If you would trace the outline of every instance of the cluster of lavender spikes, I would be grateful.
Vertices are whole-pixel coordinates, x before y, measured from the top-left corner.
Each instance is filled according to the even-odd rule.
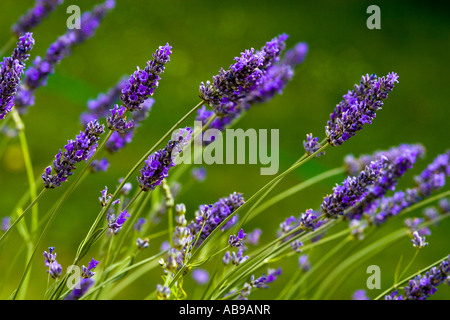
[[[211,205],[201,205],[198,211],[195,212],[196,217],[188,226],[193,236],[198,237],[197,245],[200,245],[210,234],[216,228],[230,215],[242,205],[244,204],[244,200],[241,194],[235,192],[228,197],[219,199],[220,200]],[[236,214],[225,226],[223,230],[228,228],[238,221]]]
[[[33,47],[35,42],[31,33],[27,33],[20,37],[17,43],[17,45],[10,57],[5,57],[1,63],[0,61],[0,119],[4,119],[7,113],[11,111],[15,104],[16,96],[25,65],[25,63],[29,57],[29,53]]]
[[[22,16],[12,27],[12,32],[19,36],[25,33],[30,31],[42,22],[42,20],[49,16],[50,13],[54,11],[57,7],[63,3],[63,0],[36,0],[35,6]]]
[[[334,111],[330,116],[331,119],[327,122],[326,131],[327,141],[334,146],[341,145],[351,137],[355,135],[357,131],[361,130],[364,124],[371,123],[376,116],[376,111],[380,110],[383,104],[383,100],[387,98],[388,94],[398,82],[398,77],[396,73],[389,73],[386,77],[377,78],[375,74],[363,76],[359,86],[355,85],[354,90],[350,90],[347,94],[343,96],[344,99],[337,105]]]
[[[445,185],[446,177],[450,176],[450,150],[445,153],[437,156],[433,161],[421,174],[415,177],[416,182],[416,186],[413,188],[406,189],[406,191],[399,190],[391,196],[378,199],[369,213],[372,221],[376,224],[382,224],[390,217],[398,215],[404,209],[430,196],[432,192],[441,188]]]
[[[445,283],[449,284],[450,268],[450,256],[446,260],[442,261],[439,266],[432,268],[423,275],[419,275],[416,277],[410,280],[408,285],[404,287],[405,296],[402,295],[398,296],[398,291],[395,291],[390,294],[385,296],[385,300],[425,300],[436,292],[439,285]]]
[[[81,18],[81,29],[70,29],[63,35],[58,38],[48,49],[46,54],[43,58],[38,56],[33,62],[33,65],[28,68],[25,72],[23,83],[20,87],[17,94],[17,108],[21,114],[26,113],[28,107],[34,105],[34,91],[38,88],[46,85],[49,75],[53,73],[56,66],[62,59],[70,54],[73,46],[78,44],[93,36],[101,21],[112,8],[116,5],[114,0],[106,0],[103,4],[95,6],[91,12],[84,13]]]
[[[211,106],[214,111],[209,110],[204,106],[198,110],[196,120],[202,122],[204,126],[215,112],[220,116],[214,119],[210,125],[210,127],[221,131],[233,121],[238,118],[253,105],[269,101],[276,94],[281,94],[287,83],[292,79],[295,67],[303,62],[309,47],[304,43],[298,43],[294,48],[287,51],[280,61],[281,52],[285,46],[284,42],[287,36],[283,35],[274,39],[265,45],[280,50],[274,54],[270,55],[276,61],[271,61],[270,65],[263,70],[263,74],[259,77],[254,85],[248,85],[247,90],[239,89],[239,94],[235,97],[236,101],[231,102],[231,99],[218,93],[219,90],[209,82],[200,84],[200,97]],[[221,74],[214,77],[215,81],[223,82],[225,72],[222,68]],[[239,62],[230,67],[229,73],[235,70],[235,66],[242,62],[243,58],[234,58]],[[259,52],[254,53],[256,56],[266,52],[264,48]],[[243,55],[249,51],[247,50]]]
[[[140,176],[137,178],[141,189],[144,191],[153,190],[157,186],[161,184],[162,180],[168,176],[168,171],[175,166],[175,161],[176,157],[191,140],[193,130],[187,126],[186,128],[177,130],[172,134],[172,138],[168,143],[165,148],[157,151],[153,154],[149,156],[140,172]]]
[[[60,187],[61,183],[67,180],[68,177],[73,174],[73,170],[76,169],[76,165],[83,160],[88,160],[94,153],[97,147],[100,135],[104,133],[104,125],[101,125],[96,121],[89,123],[84,131],[81,131],[79,135],[77,135],[75,140],[69,140],[65,147],[66,151],[62,154],[61,148],[53,163],[53,169],[54,173],[52,175],[52,166],[47,167],[42,175],[42,179],[46,188],[53,188]]]

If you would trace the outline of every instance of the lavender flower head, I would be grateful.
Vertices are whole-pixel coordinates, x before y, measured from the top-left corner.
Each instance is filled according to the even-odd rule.
[[[198,110],[196,120],[201,121],[204,126],[215,112],[219,116],[214,119],[209,127],[222,131],[234,121],[238,118],[253,105],[260,104],[268,101],[273,98],[276,94],[281,94],[288,82],[293,78],[295,66],[303,62],[307,51],[307,45],[304,43],[299,43],[295,48],[287,51],[282,59],[277,56],[282,52],[277,52],[276,62],[272,64],[266,69],[253,88],[249,88],[245,94],[243,93],[238,97],[238,101],[231,102],[229,98],[221,95],[209,81],[200,85],[200,96],[214,111],[208,109],[204,106]],[[280,35],[277,41],[272,42],[272,45],[278,41],[280,45],[276,46],[280,50],[285,46],[280,43],[284,41]],[[207,145],[207,140],[202,141]]]
[[[375,74],[363,76],[359,86],[355,85],[354,90],[350,90],[347,94],[343,96],[344,99],[337,105],[333,113],[330,115],[331,119],[327,122],[326,131],[327,139],[330,144],[334,146],[341,145],[351,137],[355,135],[357,131],[361,130],[365,124],[371,123],[376,116],[376,111],[380,110],[390,91],[394,88],[395,83],[398,83],[398,77],[396,73],[389,73],[386,77],[377,78]]]
[[[425,237],[420,235],[418,231],[414,231],[413,235],[413,239],[411,239],[411,241],[413,244],[413,246],[419,249],[420,249],[428,245],[427,241],[426,243],[425,241]]]
[[[63,3],[63,0],[36,0],[35,6],[22,16],[12,27],[12,32],[17,35],[21,35],[29,31],[41,23],[43,19],[49,16],[49,14],[55,10],[57,6]]]
[[[357,177],[348,177],[341,185],[337,185],[333,189],[333,194],[326,196],[321,206],[322,212],[328,217],[336,217],[339,215],[344,215],[345,211],[364,199],[367,193],[369,186],[373,185],[382,172],[382,169],[385,168],[387,159],[383,158],[379,160],[372,162],[368,165],[365,168]]]
[[[28,107],[34,105],[34,91],[38,88],[46,85],[48,78],[54,71],[56,66],[62,59],[70,54],[73,46],[78,44],[93,36],[101,21],[110,10],[114,8],[115,4],[115,0],[107,0],[102,4],[95,6],[91,12],[85,12],[81,17],[81,29],[70,29],[63,35],[58,38],[48,49],[44,57],[36,57],[32,65],[25,71],[25,75],[23,83],[19,89],[17,95],[17,108],[21,114],[26,113]]]
[[[229,245],[232,247],[240,247],[244,245],[243,242],[243,241],[247,234],[245,233],[244,233],[243,229],[240,229],[237,235],[230,235],[229,241]]]
[[[168,143],[165,148],[160,150],[149,156],[140,172],[140,174],[137,179],[141,188],[144,191],[153,190],[161,183],[164,178],[168,177],[168,171],[176,165],[175,161],[178,154],[182,151],[184,146],[186,146],[192,137],[193,130],[187,126],[186,128],[177,130],[172,134],[172,138]]]
[[[45,259],[45,266],[48,267],[55,261],[56,261],[56,253],[54,252],[55,248],[56,247],[50,247],[48,248],[48,252],[46,251],[44,251],[43,255]]]
[[[436,292],[439,285],[447,282],[450,272],[450,258],[443,261],[436,267],[431,268],[426,274],[420,275],[409,281],[409,285],[404,287],[406,300],[425,300]]]
[[[201,232],[196,245],[200,245],[210,234],[216,228],[230,215],[242,205],[244,204],[244,200],[241,194],[235,192],[228,197],[219,199],[220,200],[211,205],[201,205],[196,213],[195,212],[196,217],[188,226],[193,236],[197,236]],[[227,229],[237,221],[231,218],[222,230]]]
[[[99,263],[99,261],[98,261],[93,258],[91,258],[93,259],[89,262],[88,267],[82,266],[82,277],[85,278],[90,278],[94,276],[95,274],[95,272],[93,271],[97,266]]]
[[[259,85],[261,84],[261,79],[264,75],[266,69],[279,60],[279,57],[285,48],[285,40],[289,37],[284,34],[269,41],[259,52],[252,48],[241,53],[242,54],[234,59],[236,62],[230,66],[228,70],[221,69],[218,75],[213,77],[213,84],[207,80],[206,84],[202,82],[200,86],[200,96],[208,105],[212,107],[215,113],[219,115],[225,115],[234,110],[238,102]]]
[[[73,170],[76,170],[76,165],[83,160],[88,160],[94,153],[97,147],[100,135],[104,133],[104,126],[95,121],[89,123],[85,130],[80,132],[80,134],[76,136],[76,140],[69,140],[65,148],[64,154],[60,149],[53,162],[53,166],[48,166],[42,176],[45,188],[55,188],[60,186],[62,182],[66,181],[69,176],[73,174]],[[54,174],[52,174],[52,167],[53,167]]]
[[[115,215],[111,213],[108,213],[107,215],[108,229],[109,227],[108,232],[110,235],[114,235],[118,233],[121,229],[123,225],[130,216],[131,215],[125,210],[120,213],[118,217],[115,217]]]
[[[307,155],[310,155],[316,152],[320,148],[320,144],[318,142],[319,138],[317,137],[313,137],[312,133],[308,134],[307,135],[307,140],[304,140],[303,143],[304,148]],[[318,157],[326,153],[324,152],[322,152],[316,155],[316,157]]]
[[[171,50],[172,48],[168,43],[164,46],[160,46],[153,55],[153,60],[148,61],[146,67],[142,70],[139,69],[133,73],[129,79],[127,85],[122,90],[121,100],[128,111],[133,111],[140,110],[142,104],[149,96],[153,95],[154,89],[159,86],[160,75],[165,71],[165,66],[170,60]]]
[[[93,160],[89,168],[91,172],[95,173],[102,172],[106,172],[108,169],[109,165],[109,161],[105,158],[104,158],[100,160]]]
[[[20,37],[17,43],[17,45],[10,57],[5,57],[1,63],[0,61],[0,119],[4,119],[7,113],[11,111],[15,104],[16,96],[25,65],[25,63],[29,57],[29,53],[33,47],[35,42],[31,33],[27,33]]]
[[[367,296],[366,291],[362,289],[360,290],[355,291],[352,297],[352,300],[370,300]]]

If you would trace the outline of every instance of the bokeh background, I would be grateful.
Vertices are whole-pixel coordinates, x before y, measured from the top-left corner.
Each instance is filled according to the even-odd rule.
[[[294,78],[281,95],[249,111],[237,126],[243,128],[280,129],[280,170],[287,168],[303,153],[302,141],[310,131],[322,139],[329,115],[345,93],[367,73],[375,73],[380,76],[392,71],[398,72],[400,81],[373,122],[342,146],[328,149],[326,155],[308,163],[282,181],[273,194],[321,172],[340,166],[345,155],[368,153],[402,143],[423,143],[428,153],[399,183],[399,188],[414,186],[413,178],[437,155],[449,147],[448,75],[450,71],[448,60],[450,49],[450,21],[444,2],[398,1],[232,1],[145,1],[117,0],[116,8],[105,18],[95,36],[77,47],[58,65],[47,86],[38,90],[35,104],[24,118],[31,156],[36,176],[40,174],[59,149],[80,130],[79,114],[87,109],[86,102],[112,86],[124,75],[132,73],[138,66],[143,67],[157,47],[168,42],[173,46],[173,54],[154,97],[155,103],[148,119],[138,130],[132,143],[119,153],[109,157],[111,165],[109,171],[86,179],[65,204],[43,243],[41,252],[49,246],[57,247],[59,262],[65,266],[71,263],[77,247],[99,210],[98,200],[99,192],[105,185],[114,190],[118,180],[170,126],[198,102],[199,82],[209,80],[222,67],[229,67],[234,57],[247,48],[254,47],[258,49],[267,41],[281,33],[289,33],[288,48],[301,41],[309,43],[309,52],[303,65],[298,67]],[[190,217],[200,204],[212,203],[234,191],[242,192],[248,198],[272,177],[259,175],[260,165],[207,165],[207,179],[184,192],[177,201],[186,204]],[[320,183],[278,204],[250,223],[248,231],[259,226],[263,231],[263,243],[273,240],[280,222],[290,215],[297,215],[309,208],[317,208],[322,199],[343,176],[339,176]],[[365,288],[367,266],[374,264],[381,267],[383,289],[391,285],[398,260],[403,254],[405,263],[414,255],[414,249],[406,236],[393,246],[365,262],[333,294],[332,299],[350,299],[355,290]],[[20,145],[17,139],[9,142],[0,163],[0,217],[7,216],[28,186]],[[66,0],[52,15],[33,31],[36,43],[31,56],[44,55],[49,45],[65,31],[67,5],[78,4],[83,12],[102,2],[89,0],[77,1]],[[428,265],[448,253],[449,221],[443,221],[426,240],[431,244],[421,252],[408,273]],[[33,4],[34,0],[12,1],[0,1],[0,45],[10,38],[10,26]],[[118,298],[140,299],[153,291],[162,271],[158,268],[142,278]],[[251,298],[272,299],[283,287],[297,267],[297,259],[283,261],[283,275],[267,290],[254,290]],[[41,299],[47,282],[43,260],[37,257],[33,266],[28,298]],[[1,298],[7,298],[19,281],[24,265],[20,260],[8,281],[0,283]],[[5,270],[11,262],[10,258],[21,239],[16,233],[9,239],[9,245],[0,249],[0,270]],[[366,27],[367,7],[376,3],[381,9],[381,30],[370,30]],[[39,205],[42,213],[65,191],[65,186],[48,193]],[[402,219],[397,219],[365,242],[369,243],[402,225]],[[329,249],[333,244],[315,249],[311,255],[312,264]],[[450,289],[442,287],[432,299],[450,299]],[[367,290],[369,297],[374,298],[381,290]],[[156,240],[151,247],[156,251],[160,245]]]

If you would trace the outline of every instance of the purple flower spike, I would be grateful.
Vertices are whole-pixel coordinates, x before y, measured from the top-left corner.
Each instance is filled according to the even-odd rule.
[[[413,246],[419,249],[420,249],[428,245],[427,241],[426,243],[425,241],[425,237],[420,235],[418,231],[414,231],[413,235],[413,239],[411,239],[411,241],[413,244]]]
[[[450,272],[450,257],[443,261],[436,267],[431,268],[430,270],[423,275],[419,275],[416,277],[410,280],[408,285],[404,287],[405,294],[404,299],[407,300],[425,300],[436,292],[439,285],[443,283],[447,283]],[[397,296],[398,291],[394,291],[389,295],[385,296],[385,300],[403,300],[403,296]]]
[[[285,41],[288,36],[283,34],[269,41],[259,52],[252,48],[241,53],[241,56],[234,59],[236,62],[230,66],[228,70],[221,69],[218,75],[213,77],[213,84],[207,80],[206,84],[202,82],[200,86],[200,96],[208,105],[212,107],[215,113],[222,116],[234,112],[237,105],[248,94],[262,83],[261,79],[264,75],[269,67],[279,60],[280,55],[285,48]]]
[[[63,0],[36,0],[35,6],[32,8],[17,21],[12,27],[12,32],[17,35],[21,35],[32,30],[35,27],[41,23],[43,19],[44,19],[60,5],[63,3]]]
[[[201,232],[196,245],[200,245],[210,234],[217,227],[230,215],[240,207],[245,202],[241,194],[235,192],[228,197],[219,199],[220,200],[211,205],[201,205],[198,211],[195,212],[196,217],[188,226],[193,236],[196,237],[201,230]],[[226,224],[225,229],[226,229],[233,225],[236,221],[232,219]]]
[[[191,139],[193,130],[187,126],[185,129],[180,129],[172,134],[172,140],[170,140],[165,148],[160,150],[149,156],[140,172],[140,174],[137,179],[141,188],[144,191],[153,190],[161,183],[164,178],[168,177],[168,173],[169,169],[175,166],[176,156],[182,151],[183,147],[187,145]]]
[[[171,47],[168,43],[164,46],[160,46],[153,55],[153,60],[148,61],[146,67],[142,70],[138,68],[131,76],[122,91],[121,101],[122,101],[127,110],[132,111],[140,110],[142,104],[148,97],[153,95],[155,88],[159,86],[160,75],[166,70],[164,65],[170,61]]]
[[[310,155],[319,150],[320,146],[320,145],[318,142],[319,138],[317,137],[313,137],[312,133],[308,134],[307,135],[307,140],[302,142],[306,153],[308,155]],[[316,155],[316,157],[318,157],[326,153],[324,152],[322,152]]]
[[[262,230],[260,229],[256,229],[254,230],[248,234],[247,239],[247,243],[251,244],[252,245],[258,245],[262,232]]]
[[[241,228],[237,235],[231,235],[229,239],[229,245],[232,247],[240,247],[244,245],[243,240],[247,234],[245,233],[244,232]]]
[[[24,83],[20,87],[17,93],[17,105],[18,111],[22,114],[26,113],[28,107],[34,105],[34,91],[38,88],[46,85],[48,78],[54,71],[57,64],[65,57],[71,54],[71,51],[74,46],[81,43],[94,35],[95,31],[99,26],[100,22],[113,7],[115,2],[112,0],[107,0],[102,4],[95,6],[92,11],[84,13],[81,17],[81,29],[70,29],[63,35],[58,38],[48,49],[44,57],[36,57],[32,64],[25,72]]]
[[[371,123],[376,116],[376,111],[380,110],[383,105],[383,100],[385,100],[390,92],[398,81],[398,77],[396,73],[389,73],[386,77],[377,78],[375,74],[363,76],[359,86],[355,85],[354,90],[349,91],[343,98],[344,98],[336,107],[333,113],[330,115],[331,119],[327,122],[326,131],[327,138],[329,143],[334,146],[340,145],[356,134],[366,124]]]
[[[204,167],[200,167],[196,168],[193,168],[191,172],[192,177],[197,181],[199,182],[203,182],[206,178],[206,168]]]
[[[64,153],[60,150],[53,162],[53,169],[56,173],[52,174],[52,167],[47,167],[42,175],[45,188],[55,188],[60,186],[62,181],[66,181],[69,176],[73,174],[72,170],[76,169],[76,165],[83,160],[88,160],[96,149],[98,144],[99,136],[104,133],[104,126],[95,121],[89,123],[85,130],[80,132],[79,136],[76,136],[76,140],[69,140]]]
[[[11,57],[5,57],[1,63],[0,61],[0,119],[4,119],[7,113],[11,111],[15,104],[16,96],[25,66],[25,62],[29,59],[29,53],[33,47],[35,42],[31,33],[27,33],[20,37]]]
[[[372,162],[368,165],[365,168],[357,177],[349,177],[340,185],[333,188],[333,194],[326,197],[321,205],[322,212],[328,217],[336,217],[339,215],[344,215],[346,210],[354,206],[365,198],[369,187],[375,183],[382,173],[387,164],[387,158],[383,158],[379,160]]]
[[[12,217],[7,216],[2,219],[1,228],[2,231],[6,231],[10,228],[11,218]]]

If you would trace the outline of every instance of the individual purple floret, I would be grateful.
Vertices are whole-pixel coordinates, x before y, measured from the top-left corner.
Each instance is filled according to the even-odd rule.
[[[237,252],[231,252],[227,251],[224,256],[222,260],[222,261],[225,265],[229,265],[230,263],[236,266],[237,266],[248,260],[249,256],[244,254],[246,248],[244,247],[240,247]]]
[[[426,243],[425,241],[425,237],[420,235],[418,231],[414,231],[413,234],[413,239],[411,239],[411,241],[413,244],[413,246],[419,249],[420,249],[428,245],[427,241]]]
[[[304,148],[307,155],[310,155],[319,150],[320,146],[319,141],[318,143],[319,138],[317,137],[313,137],[312,133],[308,134],[307,135],[307,140],[304,140],[303,143]],[[316,157],[319,157],[321,155],[325,154],[325,152],[321,152],[316,155]]]
[[[333,194],[326,196],[321,206],[322,211],[326,217],[336,217],[340,215],[344,215],[345,211],[364,199],[367,194],[368,188],[375,183],[382,173],[387,164],[385,158],[372,162],[368,165],[365,168],[357,177],[349,177],[340,185],[333,188]]]
[[[95,272],[93,271],[97,266],[99,263],[99,261],[98,261],[93,258],[91,258],[93,259],[89,262],[88,267],[82,266],[82,277],[85,278],[90,278],[94,276],[95,274]]]
[[[447,152],[436,157],[433,161],[420,175],[415,177],[416,186],[405,191],[399,191],[390,197],[385,197],[380,200],[377,206],[371,215],[372,219],[375,224],[380,224],[384,222],[391,216],[395,216],[408,207],[430,196],[432,192],[441,188],[445,185],[445,180],[450,174],[450,151]]]
[[[439,285],[447,282],[450,272],[450,257],[445,260],[441,262],[439,266],[431,268],[426,274],[418,276],[410,280],[408,285],[404,287],[405,294],[404,297],[405,300],[425,300],[436,292]],[[404,296],[397,297],[398,292],[396,291],[391,294],[385,297],[386,300],[402,300]]]
[[[56,247],[49,247],[48,250],[50,251],[44,251],[43,255],[45,259],[45,266],[48,267],[55,261],[56,261],[56,253],[54,252],[55,248]]]
[[[362,289],[360,290],[355,291],[352,297],[352,300],[370,300],[367,296],[366,291]]]
[[[47,272],[53,279],[57,279],[61,276],[62,272],[62,267],[55,259],[49,266]]]
[[[192,168],[191,173],[192,177],[198,182],[203,182],[206,178],[206,169],[207,168],[203,167]]]
[[[137,246],[139,250],[145,249],[149,247],[149,239],[145,239],[143,240],[139,238],[137,238],[136,243]]]
[[[125,210],[120,213],[118,217],[116,218],[114,214],[110,213],[107,214],[108,230],[109,235],[114,235],[118,233],[121,229],[123,225],[130,216],[131,215]]]
[[[305,272],[310,270],[311,266],[309,260],[308,255],[301,255],[298,260],[299,266],[300,269]]]
[[[85,12],[81,17],[81,29],[70,29],[63,35],[58,38],[48,49],[44,57],[36,57],[32,64],[25,72],[23,83],[19,89],[17,95],[17,108],[21,114],[26,113],[28,107],[34,105],[34,91],[38,88],[46,85],[49,75],[53,73],[57,64],[65,57],[70,55],[73,46],[78,44],[93,36],[101,21],[110,10],[114,8],[115,4],[115,0],[107,0],[102,4],[95,6],[91,12]]]
[[[230,235],[229,241],[229,245],[232,247],[240,247],[244,245],[243,241],[247,234],[245,233],[244,233],[243,229],[240,229],[237,235]]]
[[[376,116],[376,111],[380,110],[383,105],[383,101],[387,98],[388,94],[398,82],[398,77],[396,73],[389,73],[386,77],[377,78],[375,74],[363,76],[360,85],[355,85],[354,89],[349,91],[343,98],[344,98],[336,107],[333,113],[330,115],[331,119],[327,122],[326,131],[327,139],[330,144],[334,146],[341,145],[351,137],[355,135],[357,131],[361,130],[364,125],[368,123],[370,124]]]
[[[1,228],[2,231],[6,231],[10,228],[11,222],[11,217],[9,216],[7,216],[2,219]]]
[[[172,138],[168,143],[165,148],[160,150],[149,156],[140,172],[140,176],[137,178],[140,186],[143,191],[154,190],[156,186],[160,185],[163,179],[167,177],[169,169],[175,166],[175,161],[176,157],[188,143],[192,137],[193,130],[188,127],[180,129],[172,134]]]
[[[4,119],[7,113],[11,111],[15,104],[16,96],[25,66],[25,62],[29,59],[29,54],[35,43],[31,33],[26,33],[25,35],[21,36],[17,42],[17,45],[10,57],[5,57],[1,63],[0,61],[0,119]]]
[[[102,172],[106,172],[109,166],[109,161],[105,158],[104,158],[100,160],[93,160],[90,166],[90,171],[95,173]]]
[[[122,92],[121,100],[126,108],[130,111],[140,110],[142,104],[149,96],[153,95],[154,90],[159,84],[160,76],[164,71],[165,67],[164,65],[170,61],[171,50],[172,48],[168,43],[164,46],[160,46],[153,55],[153,60],[148,61],[146,66],[143,70],[139,69],[132,74]]]
[[[209,274],[206,270],[200,269],[194,269],[192,273],[192,277],[198,284],[203,285],[209,282]]]
[[[242,205],[244,204],[244,199],[240,193],[235,192],[228,197],[219,199],[220,200],[211,205],[201,205],[199,209],[196,213],[196,217],[188,226],[191,231],[191,233],[194,237],[198,236],[197,245],[200,245],[210,234],[216,228],[230,215]],[[232,219],[226,224],[225,229],[231,226]],[[201,232],[200,236],[197,235]]]
[[[95,281],[91,278],[81,278],[81,279],[78,284],[77,282],[76,288],[71,291],[64,300],[77,300],[84,296],[94,284]]]
[[[125,107],[116,104],[113,109],[109,110],[111,115],[107,118],[107,122],[108,128],[119,133],[125,133],[130,129],[133,127],[133,120],[127,121],[127,119],[124,115],[127,110]]]
[[[30,31],[42,22],[42,20],[49,16],[50,13],[54,11],[57,7],[63,3],[63,0],[36,0],[34,7],[27,11],[12,27],[12,32],[19,36],[25,33]]]
[[[97,147],[100,135],[104,133],[104,126],[95,121],[88,124],[85,130],[80,132],[80,134],[76,136],[76,140],[69,140],[65,148],[64,154],[60,149],[53,162],[53,168],[54,174],[52,174],[52,166],[47,167],[42,175],[45,188],[55,188],[60,186],[62,181],[66,181],[69,176],[73,174],[73,170],[76,170],[76,165],[83,160],[88,160],[93,154]]]

